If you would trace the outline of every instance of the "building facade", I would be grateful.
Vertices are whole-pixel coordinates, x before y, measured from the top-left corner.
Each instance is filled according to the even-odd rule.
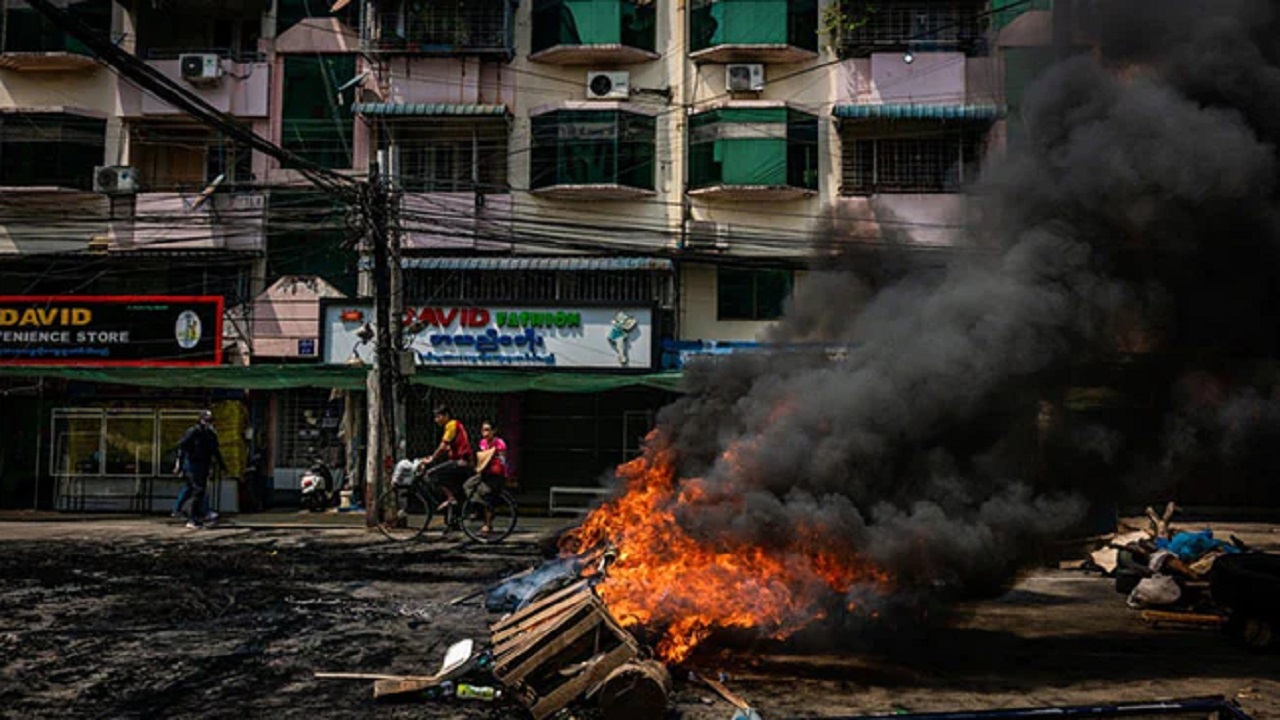
[[[838,247],[848,257],[893,251],[928,260],[957,243],[973,204],[961,192],[1004,141],[1021,87],[1033,74],[1048,28],[1045,2],[894,0],[874,4],[811,0],[361,0],[336,5],[318,0],[142,1],[66,0],[62,5],[245,127],[312,162],[361,179],[375,168],[392,181],[401,299],[415,326],[405,453],[425,452],[435,443],[428,407],[449,401],[467,422],[497,421],[516,451],[523,487],[534,497],[554,485],[586,485],[636,452],[686,357],[750,347],[775,320],[814,259]],[[293,488],[315,445],[341,444],[352,470],[358,446],[335,430],[360,402],[357,362],[329,351],[336,337],[353,334],[372,290],[348,209],[269,156],[243,148],[121,79],[18,0],[5,0],[0,72],[0,276],[15,295],[199,295],[225,298],[224,361],[242,373],[156,396],[123,373],[104,383],[12,371],[0,381],[31,403],[40,446],[10,476],[51,478],[61,459],[55,410],[153,411],[150,453],[162,464],[161,411],[229,402],[246,458],[260,448],[278,490]],[[456,339],[489,331],[543,333],[559,348],[555,365],[516,345],[484,351]],[[522,313],[527,323],[559,313],[585,320],[575,329],[498,326]],[[8,479],[4,493],[44,506],[55,501]],[[106,415],[97,426],[100,449],[111,450],[115,434]],[[465,327],[482,310],[488,323]]]

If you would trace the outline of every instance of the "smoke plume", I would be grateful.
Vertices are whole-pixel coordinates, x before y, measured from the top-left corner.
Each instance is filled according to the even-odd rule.
[[[921,271],[884,286],[847,272],[814,272],[805,279],[769,340],[780,344],[826,343],[843,349],[839,357],[801,351],[727,357],[688,369],[688,394],[662,412],[655,442],[676,455],[681,477],[699,477],[704,493],[677,509],[682,528],[711,542],[727,537],[765,547],[819,521],[835,548],[851,547],[891,573],[901,588],[946,587],[963,594],[994,589],[1005,583],[1040,545],[1081,521],[1092,494],[1089,484],[1068,482],[1045,467],[1038,449],[1051,423],[1041,405],[1055,406],[1072,369],[1154,352],[1177,358],[1202,349],[1267,356],[1276,350],[1277,289],[1276,140],[1280,135],[1280,38],[1270,2],[1242,0],[1100,0],[1081,4],[1076,15],[1099,47],[1050,67],[1029,89],[1006,154],[989,164],[972,194],[983,218],[967,235],[971,249],[941,270]],[[1068,437],[1101,466],[1119,462],[1130,439],[1111,429],[1087,426]],[[1274,413],[1243,397],[1225,415]]]

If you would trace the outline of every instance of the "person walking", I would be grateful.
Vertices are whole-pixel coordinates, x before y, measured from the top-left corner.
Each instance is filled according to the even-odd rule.
[[[208,509],[206,497],[208,480],[215,460],[223,473],[227,473],[227,467],[220,450],[219,440],[213,425],[213,413],[205,409],[200,415],[198,423],[187,430],[178,443],[178,456],[174,474],[184,473],[186,482],[188,528],[202,528],[207,523],[217,519],[218,514]]]

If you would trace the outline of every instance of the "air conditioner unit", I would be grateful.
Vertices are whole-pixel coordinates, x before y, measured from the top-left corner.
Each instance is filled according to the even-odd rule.
[[[731,92],[758,92],[763,90],[765,85],[764,64],[727,64],[726,69],[726,91]]]
[[[100,166],[95,168],[93,179],[93,190],[100,193],[111,194],[129,194],[137,192],[138,186],[136,169],[131,167],[117,166]]]
[[[588,71],[587,76],[587,88],[586,93],[588,99],[595,99],[624,100],[629,98],[629,72],[623,71]]]
[[[217,83],[223,75],[223,70],[218,55],[214,54],[183,54],[179,56],[180,73],[183,79],[192,84],[208,84]]]
[[[692,251],[726,251],[729,247],[729,225],[712,221],[688,220],[685,227],[684,249]]]

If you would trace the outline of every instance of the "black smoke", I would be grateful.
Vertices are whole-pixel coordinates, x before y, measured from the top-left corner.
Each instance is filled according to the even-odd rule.
[[[1066,477],[1044,461],[1048,437],[1075,446],[1095,470],[1123,462],[1132,441],[1122,430],[1088,424],[1055,434],[1051,408],[1062,408],[1065,389],[1083,366],[1131,363],[1174,365],[1203,354],[1274,357],[1280,306],[1275,143],[1280,136],[1280,34],[1271,3],[1239,0],[1101,0],[1081,3],[1076,15],[1091,46],[1045,71],[1028,91],[1006,154],[988,165],[972,193],[983,218],[964,240],[971,249],[943,268],[918,272],[879,287],[854,272],[818,271],[804,281],[770,340],[780,343],[824,343],[844,349],[837,358],[818,350],[729,357],[695,366],[687,374],[688,394],[660,414],[658,442],[676,453],[683,477],[704,477],[708,493],[678,516],[687,530],[711,541],[726,538],[768,546],[817,521],[837,548],[852,548],[893,573],[901,587],[971,594],[997,589],[1047,542],[1076,526],[1097,494],[1097,477]],[[1260,412],[1246,402],[1238,411],[1251,419]]]

